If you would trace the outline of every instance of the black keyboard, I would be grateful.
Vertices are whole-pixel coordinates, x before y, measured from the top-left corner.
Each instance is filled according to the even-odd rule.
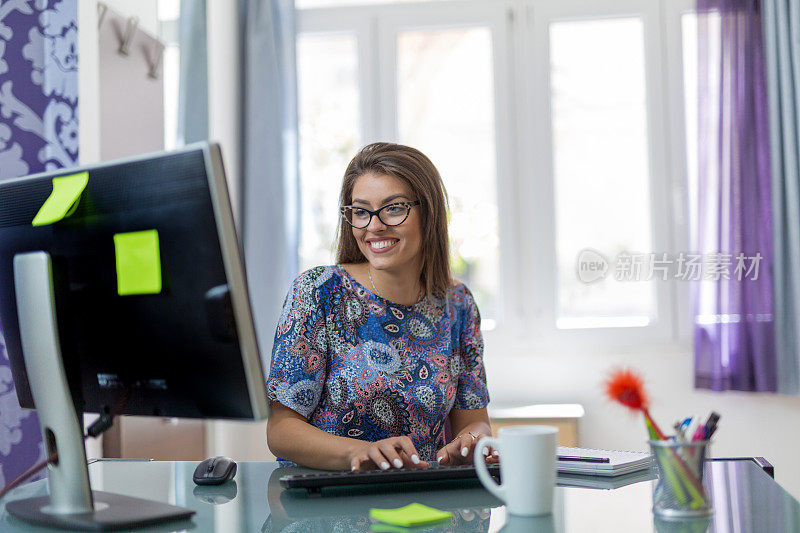
[[[426,482],[441,482],[463,480],[478,480],[474,465],[455,465],[453,466],[432,466],[428,468],[375,470],[353,472],[347,471],[336,471],[316,473],[283,475],[279,479],[281,486],[288,489],[305,489],[310,492],[319,492],[322,488],[361,485]],[[499,480],[500,476],[500,465],[496,463],[487,465],[490,475]]]

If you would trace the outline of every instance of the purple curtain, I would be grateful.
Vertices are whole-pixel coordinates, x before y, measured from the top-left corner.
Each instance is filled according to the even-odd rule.
[[[0,180],[26,175],[49,169],[75,166],[78,156],[77,55],[77,0],[0,0]],[[20,409],[12,379],[0,318],[0,486],[13,479],[44,457],[40,427],[35,412]]]
[[[776,391],[775,337],[773,328],[772,229],[768,105],[765,76],[760,0],[698,0],[698,103],[698,149],[699,171],[697,247],[708,265],[713,253],[716,261],[729,262],[729,276],[706,275],[694,288],[695,348],[695,387],[716,390]]]

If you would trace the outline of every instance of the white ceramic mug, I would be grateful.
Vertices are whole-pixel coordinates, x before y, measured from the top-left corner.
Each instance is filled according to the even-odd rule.
[[[552,510],[557,467],[556,448],[557,428],[550,426],[507,426],[499,429],[498,437],[483,437],[474,448],[474,461],[478,477],[486,489],[506,504],[507,510],[510,514],[521,516],[537,516],[549,514]],[[483,449],[491,446],[499,452],[502,484],[498,485],[487,471]]]

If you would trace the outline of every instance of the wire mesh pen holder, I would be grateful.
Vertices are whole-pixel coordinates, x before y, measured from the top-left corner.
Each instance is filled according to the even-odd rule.
[[[692,518],[708,516],[713,513],[712,502],[703,485],[703,468],[710,441],[704,440],[689,442],[675,441],[671,440],[653,440],[649,441],[658,475],[653,496],[653,513],[661,518],[676,519]]]

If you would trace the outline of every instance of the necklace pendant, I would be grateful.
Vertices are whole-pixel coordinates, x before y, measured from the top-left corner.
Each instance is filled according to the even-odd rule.
[[[368,276],[373,289],[378,296],[382,298],[384,298],[383,297],[376,287],[373,280],[371,274],[371,270],[368,262]]]

